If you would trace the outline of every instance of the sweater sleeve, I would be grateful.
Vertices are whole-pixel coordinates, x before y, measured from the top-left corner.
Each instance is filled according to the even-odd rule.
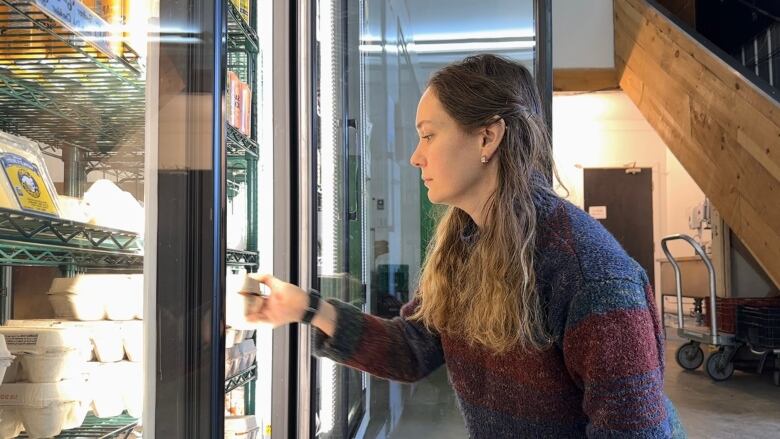
[[[583,390],[583,409],[588,418],[587,433],[588,438],[679,438],[686,437],[673,406],[663,392],[664,351],[662,333],[656,313],[651,287],[628,280],[618,279],[587,283],[572,299],[568,312],[563,340],[563,349],[566,366],[573,380]]]
[[[363,313],[356,307],[334,299],[327,299],[337,310],[336,328],[333,336],[329,337],[317,328],[313,328],[315,355],[328,358],[353,368],[361,370],[378,377],[405,382],[412,382],[422,379],[444,363],[444,357],[439,335],[425,328],[422,323],[406,319],[414,313],[418,304],[416,300],[409,303],[402,308],[400,317],[385,319]]]

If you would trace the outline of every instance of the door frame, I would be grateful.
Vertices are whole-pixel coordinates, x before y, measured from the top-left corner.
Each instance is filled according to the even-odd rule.
[[[630,167],[623,165],[582,166],[582,174],[581,178],[583,191],[580,208],[584,209],[584,169],[617,169],[640,168],[650,168],[652,175],[652,186],[651,190],[652,198],[653,222],[653,255],[654,277],[653,282],[656,286],[660,285],[660,260],[664,257],[660,245],[660,241],[663,236],[663,231],[667,229],[666,218],[666,186],[665,182],[666,170],[665,163],[659,162],[651,162],[637,161],[631,163]],[[660,320],[663,316],[662,300],[661,296],[654,291],[657,312]]]

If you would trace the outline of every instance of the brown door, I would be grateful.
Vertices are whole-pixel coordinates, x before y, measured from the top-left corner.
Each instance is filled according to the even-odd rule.
[[[652,168],[632,168],[630,172],[625,169],[612,169],[590,168],[584,170],[584,208],[601,222],[604,226],[618,241],[630,256],[634,259],[645,269],[651,282],[654,283],[654,261],[652,190]]]

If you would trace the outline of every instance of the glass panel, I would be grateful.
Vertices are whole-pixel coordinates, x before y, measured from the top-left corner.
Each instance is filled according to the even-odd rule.
[[[0,429],[12,438],[23,428],[30,437],[100,437],[121,433],[167,438],[222,437],[226,415],[253,414],[256,392],[263,395],[263,413],[270,411],[270,393],[254,387],[257,371],[248,346],[227,371],[225,366],[226,278],[259,268],[258,180],[269,180],[257,171],[260,152],[257,103],[265,94],[258,88],[262,59],[256,23],[259,9],[270,8],[270,2],[195,0],[0,0],[0,259],[3,293],[0,311],[0,375],[6,374],[0,390]],[[20,417],[20,408],[41,405],[34,399],[55,392],[64,404]],[[257,343],[268,343],[270,334],[257,334]],[[54,346],[58,358],[42,357]],[[235,330],[230,342],[239,341]],[[269,414],[258,425],[265,427]]]
[[[229,250],[237,250],[256,259],[251,265],[228,263],[226,290],[226,305],[225,398],[225,429],[232,431],[249,417],[251,426],[257,425],[257,438],[271,438],[271,375],[272,329],[268,326],[247,325],[243,317],[243,301],[237,293],[247,273],[257,271],[273,273],[273,179],[271,163],[273,156],[272,119],[270,115],[272,89],[270,71],[263,66],[270,65],[271,26],[272,0],[229,0],[225,5],[227,12],[227,59],[224,96],[227,158],[226,227],[226,245]],[[262,217],[259,213],[262,205]]]
[[[412,3],[398,0],[318,0],[316,4],[316,48],[313,85],[316,105],[314,146],[318,165],[318,279],[322,295],[347,301],[373,314],[388,318],[398,316],[401,306],[413,296],[424,252],[434,224],[435,210],[429,201],[418,170],[408,163],[418,140],[415,125],[416,106],[431,73],[447,64],[478,52],[494,52],[522,62],[533,72],[536,59],[536,38],[533,1],[440,1]],[[416,398],[411,386],[380,380],[324,359],[317,361],[313,407],[317,438],[386,437],[396,430],[403,408]],[[451,395],[443,369],[417,389],[434,388]],[[429,415],[433,426],[441,416],[437,407]],[[422,437],[423,432],[407,433],[406,437]]]
[[[0,388],[0,427],[5,437],[15,437],[24,429],[29,437],[47,437],[78,432],[79,437],[101,437],[109,432],[139,431],[145,396],[144,373],[144,336],[147,311],[144,307],[145,249],[149,243],[146,226],[157,221],[156,209],[149,209],[149,177],[154,169],[145,167],[145,157],[151,151],[152,121],[157,120],[157,82],[149,63],[148,29],[160,14],[157,1],[85,0],[0,0],[0,168],[0,275],[3,284],[2,321],[0,332],[0,370],[4,383]],[[42,410],[41,395],[55,395],[61,403]],[[169,125],[172,129],[182,126],[180,121]]]

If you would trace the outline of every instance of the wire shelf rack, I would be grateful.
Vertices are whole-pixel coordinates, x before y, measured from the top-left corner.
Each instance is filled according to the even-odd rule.
[[[107,268],[137,271],[143,269],[143,254],[128,254],[114,251],[98,250],[51,245],[42,245],[26,242],[0,239],[0,265],[20,265],[51,266],[72,265],[87,268]]]
[[[249,368],[244,370],[226,379],[225,388],[225,392],[226,394],[253,381],[257,379],[257,368],[254,364]]]
[[[257,159],[258,155],[258,144],[252,139],[242,133],[230,124],[226,124],[227,128],[226,133],[226,138],[227,152],[230,157],[251,158]]]
[[[228,13],[228,50],[234,51],[236,50],[257,53],[259,49],[259,39],[256,32],[246,21],[235,6],[231,1],[227,1]]]
[[[109,228],[41,215],[4,208],[0,208],[0,239],[11,240],[20,240],[25,242],[46,245],[65,246],[81,249],[105,250],[133,254],[142,251],[142,241],[136,233]]]
[[[54,437],[58,439],[62,438],[79,439],[93,438],[106,439],[127,439],[134,438],[133,431],[138,424],[138,420],[125,414],[115,417],[102,419],[96,417],[90,413],[80,427],[66,430]],[[24,434],[18,438],[28,438]]]
[[[251,251],[228,249],[227,254],[226,266],[233,266],[256,267],[258,264],[258,253]]]
[[[107,54],[39,9],[34,1],[0,0],[0,129],[28,137],[47,144],[50,149],[43,152],[56,156],[63,147],[73,147],[108,154],[118,151],[143,150],[145,102],[143,68],[137,55],[129,46],[123,45],[122,57]]]

